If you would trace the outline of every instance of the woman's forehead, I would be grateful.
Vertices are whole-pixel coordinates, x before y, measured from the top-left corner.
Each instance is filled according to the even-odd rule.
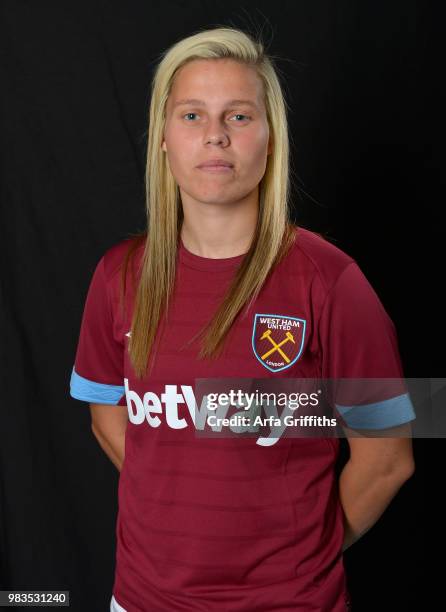
[[[173,107],[178,106],[181,102],[204,106],[215,102],[230,101],[244,102],[255,107],[260,107],[262,103],[263,85],[254,67],[229,59],[225,58],[208,60],[196,59],[192,60],[181,67],[177,72],[173,80],[169,95],[170,103]]]

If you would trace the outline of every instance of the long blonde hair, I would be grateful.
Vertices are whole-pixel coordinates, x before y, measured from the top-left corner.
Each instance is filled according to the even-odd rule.
[[[259,185],[259,208],[258,221],[250,247],[235,275],[215,315],[197,335],[204,336],[198,357],[215,359],[220,355],[227,335],[236,317],[244,306],[248,309],[257,296],[269,273],[288,251],[295,238],[295,227],[290,220],[289,209],[290,180],[289,175],[289,141],[286,103],[272,58],[266,55],[263,43],[238,29],[226,27],[219,27],[201,31],[181,40],[169,48],[162,56],[153,78],[150,108],[146,172],[146,203],[147,229],[132,245],[133,253],[138,245],[144,245],[131,325],[131,336],[128,350],[131,363],[137,377],[142,378],[148,374],[149,357],[155,358],[155,338],[163,315],[167,311],[175,280],[177,252],[183,215],[179,190],[161,147],[166,116],[166,104],[176,72],[186,63],[195,59],[209,59],[230,58],[255,68],[263,83],[267,116],[273,147],[268,159],[265,173]],[[125,293],[128,252],[123,269],[122,286]]]

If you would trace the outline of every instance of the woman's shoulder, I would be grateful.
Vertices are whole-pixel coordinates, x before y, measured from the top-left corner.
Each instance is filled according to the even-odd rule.
[[[105,274],[109,281],[121,270],[123,265],[128,265],[132,260],[132,265],[138,263],[143,251],[145,242],[146,234],[144,233],[130,236],[114,244],[105,251],[103,255]]]
[[[333,238],[321,234],[315,231],[295,225],[295,239],[292,251],[290,254],[294,260],[293,264],[297,264],[299,260],[302,267],[302,262],[306,261],[306,267],[311,272],[318,275],[323,285],[328,289],[344,270],[348,266],[356,260],[332,242]]]

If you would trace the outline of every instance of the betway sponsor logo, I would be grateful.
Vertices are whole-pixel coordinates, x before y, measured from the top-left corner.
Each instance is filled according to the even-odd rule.
[[[125,392],[130,422],[138,426],[146,422],[150,426],[155,428],[160,426],[163,419],[171,429],[182,429],[188,427],[191,423],[185,418],[179,416],[179,404],[186,404],[191,421],[197,430],[204,430],[209,415],[215,415],[220,419],[224,418],[231,407],[227,405],[220,405],[215,409],[210,409],[205,395],[199,408],[191,385],[180,385],[181,393],[178,392],[178,386],[166,384],[164,393],[159,396],[155,393],[150,391],[145,392],[143,397],[129,387],[127,378],[124,379]],[[281,426],[272,426],[269,437],[259,437],[255,443],[262,446],[270,446],[276,443],[286,428],[286,424],[282,421]],[[292,414],[292,410],[286,406],[279,415],[277,406],[273,404],[264,407],[265,414],[272,418],[283,417],[285,412]],[[215,431],[221,430],[220,426],[210,427]],[[240,413],[246,414],[244,407]]]

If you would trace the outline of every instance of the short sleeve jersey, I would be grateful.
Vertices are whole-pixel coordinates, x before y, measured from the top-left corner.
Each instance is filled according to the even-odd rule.
[[[127,351],[134,295],[128,292],[125,315],[119,307],[120,269],[131,240],[125,240],[107,250],[96,266],[86,300],[71,381],[71,396],[86,402],[127,406],[129,418],[125,440],[125,458],[119,478],[116,565],[113,595],[126,612],[165,612],[174,610],[253,611],[321,610],[344,612],[348,596],[342,556],[343,518],[334,468],[339,449],[338,437],[281,437],[272,444],[264,444],[260,438],[202,439],[194,435],[195,380],[211,378],[399,378],[402,370],[394,324],[354,259],[315,233],[298,226],[292,248],[270,274],[244,317],[238,317],[232,326],[223,351],[217,360],[198,359],[199,340],[186,344],[215,313],[217,306],[245,255],[221,259],[202,258],[186,249],[180,238],[174,291],[168,310],[163,334],[157,340],[156,357],[151,375],[142,380],[134,375]],[[408,393],[404,392],[370,406],[370,410],[355,412],[351,406],[336,406],[344,424],[372,429],[395,426],[416,418]]]

